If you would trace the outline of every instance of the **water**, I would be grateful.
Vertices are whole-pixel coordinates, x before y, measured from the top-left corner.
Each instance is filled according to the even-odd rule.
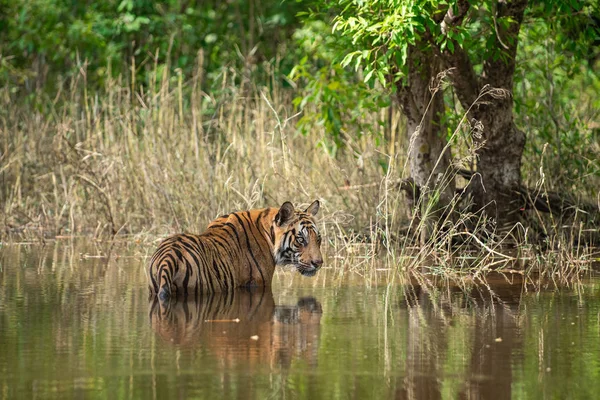
[[[551,285],[535,283],[510,285],[497,278],[490,291],[482,287],[447,287],[434,292],[417,285],[385,285],[381,278],[369,287],[364,277],[326,268],[311,280],[288,272],[277,273],[272,290],[242,291],[164,307],[149,302],[142,269],[145,254],[153,250],[141,246],[113,247],[108,258],[106,245],[49,244],[45,246],[29,245],[0,247],[0,398],[119,398],[168,399],[178,398],[295,399],[459,399],[539,398],[582,399],[598,398],[600,391],[600,279],[558,290]]]

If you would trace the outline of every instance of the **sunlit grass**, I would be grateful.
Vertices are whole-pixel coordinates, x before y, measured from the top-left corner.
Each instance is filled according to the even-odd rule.
[[[552,279],[573,279],[590,270],[599,257],[592,239],[597,232],[585,211],[578,210],[566,220],[530,211],[535,227],[520,224],[507,231],[498,229],[492,221],[465,210],[469,200],[456,194],[439,225],[427,228],[428,214],[435,208],[436,190],[432,190],[425,203],[416,203],[421,218],[411,218],[401,186],[407,175],[407,139],[386,143],[383,127],[380,135],[345,134],[345,145],[333,159],[323,145],[327,140],[324,129],[317,126],[306,135],[299,135],[295,126],[299,113],[291,107],[293,93],[274,84],[271,88],[236,84],[237,74],[224,72],[219,93],[205,92],[200,74],[186,82],[157,71],[152,80],[136,88],[125,77],[109,82],[104,93],[92,94],[86,90],[85,71],[53,99],[39,102],[38,110],[30,106],[13,107],[2,119],[3,145],[0,174],[3,183],[1,227],[5,241],[39,241],[77,236],[141,243],[150,253],[163,236],[180,231],[201,232],[214,217],[233,210],[278,206],[288,200],[301,207],[319,198],[322,202],[320,220],[328,266],[338,274],[350,271],[370,280],[416,277],[427,282],[432,277],[476,281],[492,270],[542,274]],[[383,116],[390,117],[397,132],[392,136],[401,138],[402,125],[399,111],[364,114],[364,120],[376,127]],[[453,166],[467,165],[474,152],[458,147]],[[543,166],[524,174],[540,174],[536,195],[543,196],[547,188]],[[3,88],[0,99],[6,110],[14,103],[9,88]],[[467,128],[462,121],[453,134],[451,141]],[[442,181],[456,178],[456,171],[450,171]]]

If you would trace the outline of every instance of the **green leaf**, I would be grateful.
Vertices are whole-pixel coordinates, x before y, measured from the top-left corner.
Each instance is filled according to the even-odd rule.
[[[377,74],[380,84],[385,87],[386,86],[386,82],[385,77],[383,71],[379,70],[378,69]]]
[[[358,52],[354,52],[347,54],[342,60],[340,64],[340,65],[345,68],[346,67],[351,63],[353,58],[357,53]]]

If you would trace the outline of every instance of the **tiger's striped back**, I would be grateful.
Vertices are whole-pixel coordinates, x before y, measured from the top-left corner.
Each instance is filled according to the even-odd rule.
[[[279,208],[268,208],[237,212],[222,216],[210,223],[206,231],[201,234],[177,234],[169,237],[162,242],[151,259],[147,272],[151,294],[157,294],[162,301],[173,296],[192,296],[198,297],[203,294],[225,291],[241,286],[259,286],[270,285],[276,264],[296,264],[301,273],[308,275],[305,271],[309,270],[313,273],[320,268],[322,261],[319,245],[320,241],[314,217],[318,209],[318,200],[305,211],[294,210],[292,203],[287,202]],[[302,246],[295,240],[298,235],[302,236]]]

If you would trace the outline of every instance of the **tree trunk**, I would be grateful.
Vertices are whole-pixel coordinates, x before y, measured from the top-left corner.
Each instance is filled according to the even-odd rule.
[[[494,35],[495,49],[491,50],[483,64],[483,71],[478,78],[467,53],[454,39],[453,51],[446,50],[439,53],[446,67],[451,69],[449,74],[458,98],[465,110],[470,110],[468,119],[476,121],[481,129],[474,129],[473,141],[477,146],[477,170],[481,176],[472,180],[470,190],[473,195],[475,211],[483,211],[497,221],[499,225],[512,227],[520,218],[520,200],[521,177],[520,173],[521,161],[525,143],[525,134],[516,127],[513,119],[512,92],[519,32],[527,0],[497,1],[493,18],[493,29],[490,34]],[[456,9],[450,7],[441,23],[443,32],[448,32],[452,27],[460,24],[471,6],[467,0],[459,0]]]
[[[484,146],[478,151],[477,169],[482,179],[474,179],[473,191],[476,210],[483,209],[501,225],[510,228],[520,220],[521,196],[519,195],[521,186],[521,160],[525,143],[525,134],[517,128],[513,120],[512,109],[512,98],[503,99],[497,99],[490,104],[483,106],[475,113],[477,120],[483,124],[483,134],[480,139],[474,138]]]
[[[454,194],[455,186],[453,175],[450,170],[450,163],[451,155],[445,137],[445,128],[441,119],[444,112],[443,95],[440,82],[436,82],[436,76],[441,70],[440,61],[430,52],[426,53],[420,50],[420,46],[410,46],[408,60],[408,82],[397,87],[398,99],[403,112],[407,119],[407,133],[409,141],[409,155],[410,175],[415,186],[413,198],[416,216],[421,217],[421,241],[429,238],[434,230],[436,223],[444,213]]]
[[[515,0],[497,3],[496,19],[508,18],[512,20],[505,28],[498,24],[495,40],[498,52],[502,52],[504,57],[489,57],[484,63],[481,78],[481,85],[484,96],[481,103],[476,106],[473,112],[473,117],[483,124],[483,136],[474,140],[479,141],[483,146],[478,153],[479,158],[477,166],[482,178],[483,186],[477,185],[474,189],[476,206],[486,208],[487,214],[495,218],[499,226],[511,228],[520,218],[519,190],[521,186],[521,160],[525,144],[525,134],[516,127],[513,118],[513,109],[512,92],[519,32],[527,0]]]

